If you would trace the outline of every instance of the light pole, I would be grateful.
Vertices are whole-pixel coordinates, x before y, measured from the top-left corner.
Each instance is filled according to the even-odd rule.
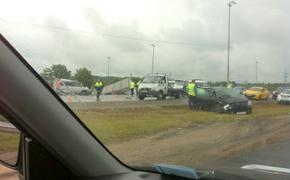
[[[110,72],[110,57],[107,57],[108,61],[108,65],[107,69],[108,67],[107,71],[107,75],[109,78]]]
[[[260,62],[256,61],[256,85],[258,82],[258,63]]]
[[[155,46],[156,45],[152,44],[151,45],[153,49],[152,56],[152,63],[151,74],[155,73],[154,72],[154,56],[155,50]]]
[[[229,7],[228,12],[228,48],[227,63],[227,84],[229,84],[230,78],[230,25],[231,17],[230,15],[231,11],[231,7],[237,3],[234,1],[229,0],[228,7]]]

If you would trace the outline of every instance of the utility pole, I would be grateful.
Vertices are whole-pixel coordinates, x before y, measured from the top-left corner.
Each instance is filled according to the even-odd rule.
[[[108,78],[110,75],[110,57],[111,56],[107,57],[108,61],[107,74]]]
[[[154,70],[154,56],[155,50],[155,46],[156,45],[152,44],[151,45],[153,49],[152,56],[152,64],[151,73],[153,76]]]
[[[260,62],[256,61],[256,85],[258,82],[258,63]]]
[[[284,82],[286,85],[287,82],[288,74],[286,69],[285,68],[284,78]]]
[[[229,0],[228,5],[229,9],[228,7],[228,47],[227,62],[227,84],[229,84],[230,80],[230,26],[231,22],[230,24],[231,20],[231,7],[237,3],[234,1]]]

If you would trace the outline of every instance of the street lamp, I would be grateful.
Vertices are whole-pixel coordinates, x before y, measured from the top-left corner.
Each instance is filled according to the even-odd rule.
[[[236,4],[238,4],[234,1],[232,1],[230,0],[228,4],[229,9],[228,10],[228,48],[227,63],[227,84],[229,84],[230,78],[230,23],[231,17],[230,15],[231,11],[231,7]]]
[[[152,63],[151,74],[155,73],[154,72],[154,56],[155,50],[155,46],[156,45],[152,44],[151,45],[153,49],[152,56]]]
[[[107,71],[107,75],[109,78],[110,72],[110,57],[107,57],[108,61],[108,65],[107,69],[108,67]]]
[[[256,85],[258,82],[258,63],[260,62],[256,61]]]

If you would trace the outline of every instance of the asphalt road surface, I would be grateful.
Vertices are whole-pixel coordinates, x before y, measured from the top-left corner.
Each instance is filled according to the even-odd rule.
[[[108,101],[112,102],[121,101],[139,101],[135,94],[134,96],[128,95],[101,95],[100,98],[100,102],[108,102]],[[79,95],[67,95],[65,96],[60,96],[63,101],[68,102],[96,102],[96,96],[94,95],[81,96]],[[144,101],[152,100],[156,100],[156,98],[152,97],[148,97],[144,99],[146,100]],[[165,99],[175,99],[172,97],[168,97]]]
[[[282,142],[278,142],[266,147],[257,149],[252,151],[243,153],[236,157],[231,158],[221,162],[215,165],[215,169],[224,172],[243,175],[248,177],[252,177],[254,179],[280,179],[278,180],[285,179],[290,179],[290,173],[279,173],[269,172],[258,170],[247,170],[240,168],[246,165],[257,165],[270,166],[270,168],[286,168],[286,170],[290,171],[290,139],[289,139]]]

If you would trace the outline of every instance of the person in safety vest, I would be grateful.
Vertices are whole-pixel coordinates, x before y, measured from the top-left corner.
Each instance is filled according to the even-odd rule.
[[[99,98],[103,89],[103,83],[101,81],[97,81],[95,84],[96,93],[97,101],[99,101]]]
[[[189,83],[188,83],[187,87],[187,91],[189,100],[189,104],[188,104],[190,109],[194,109],[198,108],[196,106],[196,88],[195,81],[193,80]]]
[[[129,87],[131,92],[131,96],[133,96],[134,95],[135,83],[131,80],[129,84]]]
[[[232,89],[233,88],[233,84],[231,83],[230,82],[227,86],[227,88]]]
[[[227,86],[227,88],[233,89],[236,85],[236,83],[234,82],[230,82]]]

